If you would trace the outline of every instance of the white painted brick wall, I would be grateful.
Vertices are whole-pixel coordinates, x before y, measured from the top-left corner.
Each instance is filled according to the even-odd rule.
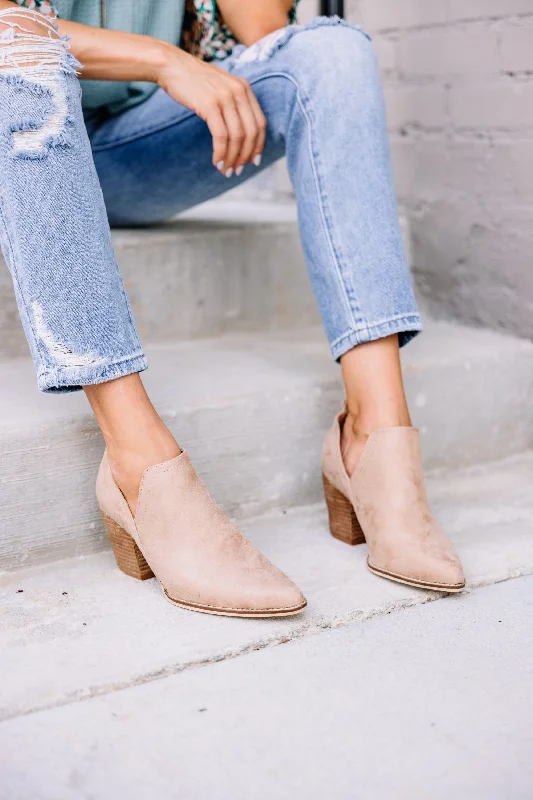
[[[529,72],[533,71],[533,24],[526,27],[513,26],[506,29],[501,36],[501,67],[503,71],[512,72]]]
[[[533,131],[533,83],[527,83],[506,81],[501,83],[476,84],[468,86],[458,86],[450,93],[450,118],[456,128],[466,127],[475,129],[487,136],[496,136],[498,131],[506,130],[512,135],[525,129]],[[533,156],[533,140],[532,142],[532,158]]]
[[[532,11],[532,7],[531,0],[448,0],[449,6],[449,19],[452,23],[468,19],[508,18],[513,15],[531,15]],[[427,1],[431,4],[431,0]]]
[[[389,73],[394,71],[398,68],[397,55],[398,48],[395,41],[379,35],[375,35],[373,39],[374,47],[380,66],[382,73]]]
[[[447,123],[446,102],[446,90],[441,86],[400,86],[384,87],[389,125],[394,130],[404,130],[410,126],[423,126],[424,128],[441,130]]]
[[[363,22],[374,38],[384,86],[397,192],[401,205],[408,210],[412,222],[414,270],[419,286],[434,312],[505,329],[533,339],[533,0],[352,0],[349,6],[350,21]]]
[[[475,30],[470,29],[449,31],[448,27],[433,29],[414,34],[406,34],[399,39],[397,44],[398,56],[398,68],[403,78],[411,79],[454,76],[460,78],[465,75],[471,77],[480,75],[484,76],[497,73],[499,66],[499,37],[497,31],[483,28]]]
[[[422,25],[433,25],[447,21],[447,0],[369,0],[361,4],[361,16],[365,25],[374,30],[387,30],[397,28],[405,28]]]

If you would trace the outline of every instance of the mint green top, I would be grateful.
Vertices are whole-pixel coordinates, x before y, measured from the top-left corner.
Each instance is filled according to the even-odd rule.
[[[96,27],[103,26],[104,21],[106,28],[141,34],[147,34],[173,44],[179,45],[184,11],[184,0],[105,0],[54,0],[54,5],[60,17]],[[106,105],[112,113],[117,113],[146,99],[156,88],[154,84],[141,82],[89,81],[82,81],[83,106],[90,109]],[[101,11],[104,5],[104,19]]]
[[[103,27],[132,33],[145,34],[176,45],[180,45],[196,56],[208,61],[227,58],[237,43],[237,39],[223,21],[216,0],[12,0],[25,8],[35,9],[52,19],[56,16],[96,27]],[[118,113],[145,100],[156,88],[154,84],[142,82],[82,81],[83,107],[89,109],[107,107],[111,113]],[[295,23],[298,0],[294,0],[287,22]]]
[[[50,17],[56,16],[95,27],[104,27],[131,33],[146,34],[175,45],[179,45],[184,17],[185,0],[51,0],[13,0],[25,8],[33,8]],[[83,107],[89,109],[107,106],[112,113],[118,113],[145,100],[156,88],[155,84],[142,82],[82,81],[82,99]]]

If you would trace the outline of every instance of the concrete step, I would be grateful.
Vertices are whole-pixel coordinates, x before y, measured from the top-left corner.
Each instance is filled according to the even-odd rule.
[[[319,460],[322,438],[340,404],[342,394],[338,367],[333,364],[321,330],[308,329],[285,334],[238,335],[155,347],[149,350],[151,366],[144,379],[156,406],[182,446],[188,450],[214,496],[231,515],[241,517],[317,502],[322,496]],[[46,396],[37,393],[31,363],[17,360],[0,365],[0,480],[2,500],[0,527],[0,569],[13,569],[43,561],[96,552],[107,546],[94,496],[94,479],[104,445],[83,394]],[[415,423],[421,428],[427,468],[450,467],[495,459],[528,449],[533,439],[533,344],[490,332],[444,323],[430,323],[425,333],[404,349],[405,377]]]
[[[155,579],[141,583],[118,572],[110,552],[12,573],[0,579],[0,650],[1,654],[0,715],[3,719],[151,682],[195,666],[204,665],[350,623],[438,599],[441,595],[395,584],[372,575],[366,568],[366,546],[349,547],[328,535],[323,505],[269,515],[244,522],[243,529],[253,542],[304,589],[310,605],[302,616],[275,620],[248,620],[213,617],[179,609],[166,602]],[[469,590],[533,572],[533,496],[531,492],[533,453],[496,463],[433,475],[427,483],[435,513],[449,533],[464,563]],[[465,599],[458,596],[449,601],[460,605]]]
[[[132,305],[137,325],[143,342],[155,342],[213,336],[226,331],[284,329],[319,322],[318,313],[308,278],[300,244],[294,204],[253,204],[231,203],[226,209],[221,203],[208,204],[188,213],[184,219],[145,229],[112,231],[115,252]],[[0,358],[27,356],[28,348],[19,319],[9,272],[3,263],[0,269]]]
[[[213,336],[230,331],[284,330],[319,323],[319,317],[305,265],[298,232],[295,204],[225,199],[199,205],[168,224],[142,229],[112,231],[116,255],[132,305],[136,322],[143,342],[162,342]],[[0,360],[28,355],[28,348],[19,319],[9,272],[0,254]],[[402,219],[405,247],[409,248],[408,224]]]

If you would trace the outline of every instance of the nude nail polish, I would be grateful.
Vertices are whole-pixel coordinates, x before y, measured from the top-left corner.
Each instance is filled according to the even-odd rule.
[[[253,164],[257,167],[259,167],[261,163],[262,159],[262,155],[260,154],[258,154],[254,156],[253,160]]]
[[[228,178],[230,178],[233,174],[233,170],[234,169],[230,168],[225,172],[225,176]]]
[[[244,167],[243,165],[239,165],[235,170],[235,174],[237,177],[241,175],[243,171]]]

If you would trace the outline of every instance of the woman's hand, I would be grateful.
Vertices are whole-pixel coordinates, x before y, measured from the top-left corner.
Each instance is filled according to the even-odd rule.
[[[167,58],[158,75],[158,83],[172,98],[193,111],[205,121],[213,137],[213,164],[228,178],[235,172],[239,176],[248,160],[259,167],[265,142],[266,128],[266,119],[248,82],[244,79],[230,74],[221,69],[198,59],[181,50],[171,47]]]
[[[229,178],[234,171],[239,175],[248,160],[259,166],[265,142],[266,120],[248,82],[196,58],[177,47],[149,36],[93,27],[65,20],[59,20],[60,34],[69,36],[71,52],[83,65],[81,78],[94,80],[147,81],[157,83],[174,99],[193,111],[206,122],[213,137],[213,164]],[[12,1],[0,0],[0,8],[13,7]]]

